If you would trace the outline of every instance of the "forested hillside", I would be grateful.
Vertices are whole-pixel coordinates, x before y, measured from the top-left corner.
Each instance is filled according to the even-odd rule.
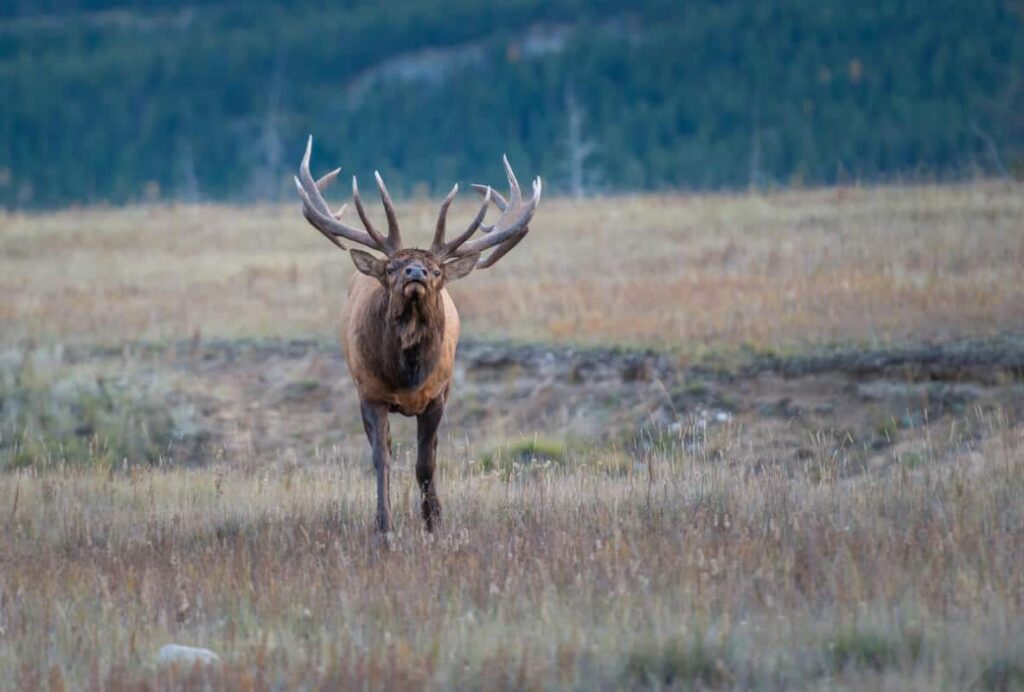
[[[158,0],[128,4],[109,0],[14,0],[0,8],[0,207],[41,207],[151,199],[273,199],[285,196],[308,132],[316,135],[315,169],[336,165],[364,176],[379,167],[397,194],[435,193],[455,180],[501,181],[500,154],[506,151],[523,175],[543,174],[553,190],[584,192],[831,183],[837,180],[1017,174],[1024,158],[1024,9],[1012,0],[914,0],[861,3],[842,0],[782,0],[778,2],[515,0],[498,4],[466,0],[404,0],[383,5],[362,0],[330,3],[209,0],[187,4]]]

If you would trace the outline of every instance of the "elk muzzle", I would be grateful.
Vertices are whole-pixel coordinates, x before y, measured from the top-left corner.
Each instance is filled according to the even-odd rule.
[[[403,269],[403,296],[408,299],[418,299],[423,297],[426,293],[426,288],[429,278],[427,268],[418,262],[415,262],[410,264]]]

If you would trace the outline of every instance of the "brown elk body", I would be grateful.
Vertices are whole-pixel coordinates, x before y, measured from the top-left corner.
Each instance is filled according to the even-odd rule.
[[[358,271],[349,290],[341,321],[341,341],[348,368],[359,396],[363,423],[370,445],[377,481],[376,527],[386,533],[392,530],[390,495],[391,438],[388,415],[394,413],[417,417],[417,452],[416,475],[422,496],[422,514],[428,531],[432,531],[441,517],[441,507],[434,481],[438,429],[451,388],[460,329],[459,315],[445,285],[469,274],[473,269],[490,267],[525,237],[542,191],[539,177],[533,182],[533,196],[525,201],[510,165],[504,160],[511,192],[508,201],[487,186],[473,186],[485,199],[466,231],[446,243],[446,214],[458,191],[457,184],[442,203],[430,249],[404,249],[393,204],[380,176],[376,176],[388,223],[387,237],[378,232],[366,214],[353,177],[353,200],[366,232],[350,227],[340,221],[345,207],[334,213],[320,193],[339,174],[340,168],[314,181],[309,170],[312,141],[310,137],[296,182],[302,200],[304,217],[339,248],[345,249],[342,238],[383,253],[383,258],[357,249],[349,251]],[[491,203],[502,213],[492,226],[482,223]]]

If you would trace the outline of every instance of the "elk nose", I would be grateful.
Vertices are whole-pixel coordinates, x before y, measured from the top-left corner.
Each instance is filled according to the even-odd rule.
[[[423,267],[418,265],[414,265],[405,268],[405,274],[408,280],[414,280],[425,281],[427,278],[427,270]]]

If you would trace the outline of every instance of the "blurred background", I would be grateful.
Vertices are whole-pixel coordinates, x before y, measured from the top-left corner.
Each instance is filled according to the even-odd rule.
[[[145,201],[290,201],[290,180],[308,132],[317,136],[316,160],[364,175],[379,167],[399,196],[436,194],[455,180],[489,179],[503,151],[523,173],[543,172],[551,190],[574,197],[621,192],[816,185],[856,181],[944,181],[980,176],[1020,177],[1024,158],[1024,5],[1017,0],[891,0],[856,4],[840,0],[708,1],[514,0],[495,4],[469,0],[329,3],[219,0],[120,2],[116,0],[7,0],[0,9],[0,205],[9,209]]]

